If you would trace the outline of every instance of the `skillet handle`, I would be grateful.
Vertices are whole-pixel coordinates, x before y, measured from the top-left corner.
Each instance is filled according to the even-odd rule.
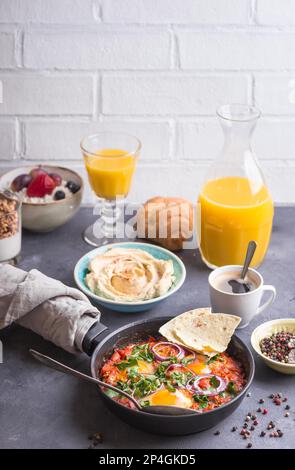
[[[89,356],[91,356],[95,348],[99,342],[98,336],[104,331],[108,328],[100,322],[96,322],[88,331],[85,336],[83,340],[82,347],[84,352]]]

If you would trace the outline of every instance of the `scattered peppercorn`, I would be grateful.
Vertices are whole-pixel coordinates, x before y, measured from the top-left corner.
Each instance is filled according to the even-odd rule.
[[[250,430],[253,431],[255,430],[255,427],[253,426],[251,426]]]
[[[266,434],[263,430],[262,432],[261,430],[260,437],[264,437]]]
[[[250,441],[247,445],[247,448],[251,448],[252,447],[252,443]]]
[[[231,430],[231,432],[235,432],[237,430],[237,426],[233,426]]]
[[[258,425],[258,421],[256,418],[253,422],[254,426],[257,426]]]
[[[90,440],[92,440],[92,444],[88,447],[90,448],[93,448],[97,446],[99,444],[103,442],[103,437],[101,433],[94,433],[87,438]]]
[[[262,397],[259,401],[260,404],[263,404],[265,401]]]
[[[288,412],[286,412],[284,416],[287,417],[289,417],[290,413]]]
[[[257,411],[258,412],[260,413],[262,410],[261,408],[258,408]]]
[[[265,407],[262,412],[263,416],[264,415],[268,413],[268,411]]]
[[[285,408],[285,410],[289,410],[290,409],[290,405],[286,405]]]
[[[214,432],[214,435],[217,435],[215,436],[220,435],[220,431],[218,430]]]
[[[247,397],[251,397],[251,392],[248,392],[247,395]]]
[[[288,400],[287,396],[286,398],[285,396],[283,400],[281,401],[285,402],[289,401]]]

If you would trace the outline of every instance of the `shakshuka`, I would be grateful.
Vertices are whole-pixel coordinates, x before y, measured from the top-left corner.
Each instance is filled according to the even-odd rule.
[[[174,343],[150,338],[145,342],[131,343],[120,349],[115,349],[110,358],[105,361],[99,373],[99,377],[105,382],[125,391],[137,399],[142,406],[153,405],[175,406],[194,409],[202,412],[214,409],[232,400],[245,386],[245,375],[241,364],[226,352],[217,354],[210,358],[205,355],[184,348]],[[135,408],[134,404],[126,398],[115,392],[105,389],[105,393],[118,402],[130,408]]]

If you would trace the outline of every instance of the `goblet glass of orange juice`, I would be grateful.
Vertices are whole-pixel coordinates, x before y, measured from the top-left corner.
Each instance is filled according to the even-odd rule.
[[[258,246],[250,266],[259,266],[263,260],[269,244],[272,228],[273,215],[274,211],[272,199],[256,157],[251,149],[250,140],[257,121],[260,116],[260,111],[256,107],[240,104],[222,105],[217,111],[224,134],[224,145],[221,154],[211,167],[206,181],[199,195],[199,215],[198,234],[201,257],[208,267],[213,268],[225,265],[242,265],[249,241],[255,240]]]
[[[95,247],[109,242],[112,237],[117,233],[116,226],[120,217],[120,211],[118,205],[118,201],[122,202],[129,192],[138,157],[141,149],[141,143],[137,138],[127,134],[114,132],[100,132],[83,138],[80,144],[91,188],[99,199],[98,205],[100,217],[95,223],[85,229],[84,234],[84,240]]]

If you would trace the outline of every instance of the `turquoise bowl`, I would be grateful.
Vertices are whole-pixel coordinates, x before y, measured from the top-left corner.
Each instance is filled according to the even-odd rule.
[[[130,313],[143,311],[151,309],[156,305],[176,292],[183,285],[186,275],[186,270],[184,265],[178,256],[168,250],[161,247],[146,243],[134,242],[124,242],[120,243],[115,243],[101,246],[89,252],[79,259],[74,270],[74,276],[75,282],[79,289],[92,299],[95,303],[116,311]],[[128,302],[114,301],[97,295],[90,291],[85,282],[85,277],[88,272],[88,266],[90,261],[96,256],[105,252],[112,247],[131,248],[144,250],[156,258],[164,260],[172,260],[174,269],[174,273],[175,279],[169,291],[162,296],[144,301],[134,302]]]

